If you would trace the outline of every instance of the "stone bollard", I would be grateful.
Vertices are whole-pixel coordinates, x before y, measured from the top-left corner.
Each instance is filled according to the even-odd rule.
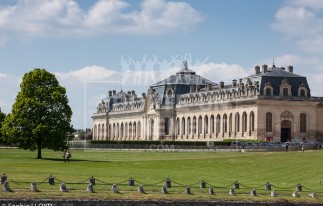
[[[167,191],[167,187],[165,186],[164,185],[161,189],[161,191],[162,193],[167,194],[168,192]]]
[[[302,190],[302,185],[299,183],[300,184],[296,185],[296,190],[297,192],[301,192]]]
[[[271,196],[274,197],[278,196],[277,195],[277,192],[274,190],[271,191]]]
[[[206,188],[206,183],[203,179],[200,184],[200,188]]]
[[[51,174],[50,177],[48,179],[48,184],[50,185],[54,185],[55,183],[55,179]]]
[[[60,187],[60,191],[63,192],[67,192],[67,189],[65,183],[61,183]]]
[[[271,190],[271,185],[268,181],[265,186],[265,190]]]
[[[11,192],[12,191],[9,186],[9,182],[7,181],[5,181],[3,185],[3,190],[7,192]]]
[[[314,192],[309,194],[308,195],[313,198],[317,198],[317,194]]]
[[[211,186],[209,189],[209,193],[210,195],[214,195],[215,193],[214,192],[214,188]]]
[[[128,182],[128,186],[134,186],[134,179],[131,177]]]
[[[190,186],[186,186],[185,191],[186,194],[191,194],[191,191]]]
[[[295,191],[292,193],[292,197],[299,197],[299,195],[297,191]]]
[[[143,194],[144,192],[143,186],[141,185],[139,185],[138,188],[138,192]]]
[[[234,184],[234,189],[239,189],[239,183],[236,181]]]
[[[30,191],[37,192],[38,191],[37,186],[35,182],[32,182],[31,185],[30,189],[32,190]]]
[[[118,193],[117,185],[115,184],[113,184],[112,187],[111,191],[115,193]]]
[[[236,193],[235,194],[235,189],[233,188],[231,188],[229,192],[230,195],[235,195]]]
[[[7,181],[7,177],[4,173],[3,176],[2,174],[0,178],[1,184],[1,185],[5,185],[3,184]]]
[[[165,181],[165,185],[167,188],[171,188],[171,181],[168,177]]]
[[[95,186],[95,179],[92,175],[89,179],[89,183],[93,185],[91,186]]]
[[[250,193],[252,196],[256,196],[256,189],[252,189]]]
[[[91,183],[89,183],[87,187],[87,191],[93,193],[94,191],[93,184]]]

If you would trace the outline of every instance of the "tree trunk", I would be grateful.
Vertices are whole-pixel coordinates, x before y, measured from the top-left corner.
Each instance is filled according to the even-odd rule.
[[[42,159],[41,151],[41,147],[39,145],[38,148],[38,152],[37,159]]]

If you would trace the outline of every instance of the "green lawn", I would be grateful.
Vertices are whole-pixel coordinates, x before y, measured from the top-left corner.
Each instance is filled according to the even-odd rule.
[[[62,198],[71,199],[75,198],[90,199],[133,199],[138,200],[151,199],[224,200],[266,201],[323,202],[323,150],[318,151],[294,152],[248,152],[244,153],[238,152],[139,152],[117,151],[94,151],[72,150],[72,160],[68,163],[64,163],[62,159],[62,153],[44,150],[42,160],[36,159],[36,152],[14,149],[0,149],[0,172],[7,175],[12,192],[0,191],[0,198],[19,198],[23,197],[32,199],[49,198]],[[46,183],[36,185],[41,192],[32,192],[29,188],[31,182],[42,182],[52,174],[56,180],[56,185],[51,186]],[[90,176],[95,176],[97,184],[94,188],[95,193],[86,192],[87,180]],[[173,187],[168,190],[170,194],[162,194],[160,190],[166,178],[171,178]],[[208,195],[208,188],[200,189],[198,183],[203,180],[214,186],[215,195]],[[299,182],[304,186],[300,198],[294,198],[290,196]],[[274,198],[270,196],[270,191],[266,191],[264,185],[269,181],[280,196]],[[227,194],[235,181],[239,181],[241,189],[236,190],[237,196]],[[59,181],[65,182],[70,192],[64,193],[59,191]],[[143,183],[146,194],[138,194],[137,189],[138,182]],[[111,183],[118,183],[119,193],[115,194],[111,192]],[[127,186],[127,180],[131,177],[138,181],[134,187]],[[192,195],[184,194],[185,185],[191,185]],[[307,195],[312,192],[317,192],[319,199],[313,199]],[[256,188],[258,196],[254,197],[249,194],[252,188]]]

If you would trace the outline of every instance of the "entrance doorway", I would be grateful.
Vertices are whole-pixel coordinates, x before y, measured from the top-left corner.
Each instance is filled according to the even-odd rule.
[[[287,120],[283,120],[281,123],[281,142],[286,142],[291,141],[291,121]]]

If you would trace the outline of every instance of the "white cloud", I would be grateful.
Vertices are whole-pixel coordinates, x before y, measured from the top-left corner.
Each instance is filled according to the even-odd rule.
[[[28,36],[31,37],[37,37],[78,36],[94,36],[111,33],[151,34],[162,34],[172,32],[185,31],[189,30],[202,20],[201,14],[187,3],[161,0],[143,0],[139,6],[139,10],[136,10],[134,6],[124,0],[99,0],[91,7],[88,10],[82,9],[76,0],[20,0],[14,5],[0,5],[0,35],[8,37],[13,34],[22,37]]]
[[[299,50],[303,51],[320,53],[323,52],[323,19],[321,14],[323,11],[323,5],[322,1],[309,0],[302,1],[299,0],[295,1],[287,1],[286,5],[278,10],[275,15],[275,22],[271,24],[273,29],[282,33],[289,41],[294,42]]]
[[[58,72],[54,74],[60,79],[64,80],[73,81],[73,82],[76,80],[80,82],[95,81],[103,81],[108,79],[112,77],[113,75],[118,73],[118,72],[111,70],[106,69],[106,68],[94,65],[92,66],[88,66],[80,69],[67,72]]]

